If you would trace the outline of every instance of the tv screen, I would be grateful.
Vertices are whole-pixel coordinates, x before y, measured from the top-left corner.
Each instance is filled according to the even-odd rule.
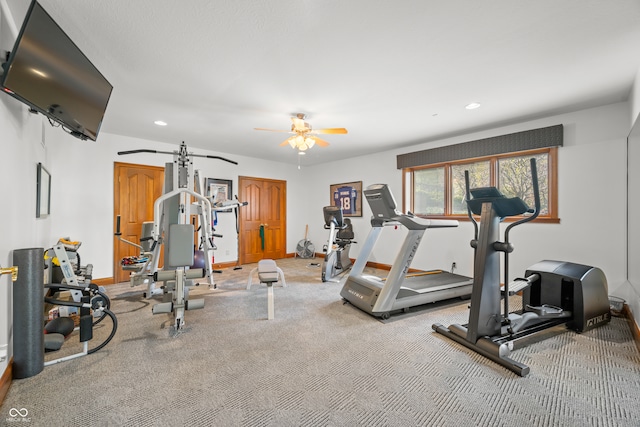
[[[30,106],[30,107],[61,124],[66,131],[79,138],[96,140],[113,87],[43,8],[34,0],[31,4],[13,49],[3,67],[4,71],[1,78],[1,84],[5,92]]]

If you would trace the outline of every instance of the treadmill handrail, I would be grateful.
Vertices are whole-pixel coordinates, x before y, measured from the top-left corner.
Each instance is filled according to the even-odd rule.
[[[459,220],[429,219],[403,214],[398,216],[386,219],[384,218],[372,218],[372,225],[375,226],[374,222],[380,225],[376,226],[394,226],[400,224],[411,230],[422,230],[430,228],[442,228],[459,227]]]

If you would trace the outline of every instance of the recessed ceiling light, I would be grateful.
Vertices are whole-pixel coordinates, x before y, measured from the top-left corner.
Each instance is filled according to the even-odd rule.
[[[300,151],[299,150],[298,155],[303,156],[301,155],[306,155],[306,152],[302,151]]]
[[[159,126],[167,126],[167,123],[163,121],[159,120],[155,120],[157,121],[154,121],[154,125],[155,124]]]
[[[475,102],[473,102],[465,106],[465,108],[470,110],[479,108],[481,105],[482,104]]]

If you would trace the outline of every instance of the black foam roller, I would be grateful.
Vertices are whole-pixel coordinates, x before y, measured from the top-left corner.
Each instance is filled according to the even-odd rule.
[[[41,372],[44,368],[44,248],[30,248],[13,250],[13,265],[18,267],[18,279],[14,282],[13,293],[13,377],[18,379],[31,377]]]

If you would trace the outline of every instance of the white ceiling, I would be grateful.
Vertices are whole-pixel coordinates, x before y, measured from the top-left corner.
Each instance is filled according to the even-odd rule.
[[[38,0],[114,86],[101,132],[105,132],[177,144],[184,139],[191,150],[197,148],[298,164],[298,155],[290,147],[278,147],[289,135],[253,130],[257,127],[289,130],[293,113],[304,112],[313,128],[346,127],[348,135],[325,135],[329,148],[313,147],[301,161],[309,165],[371,153],[533,118],[627,100],[640,63],[640,0],[304,0]],[[473,111],[464,108],[469,102],[480,102],[482,107]],[[169,124],[161,128],[152,123],[160,118]]]

